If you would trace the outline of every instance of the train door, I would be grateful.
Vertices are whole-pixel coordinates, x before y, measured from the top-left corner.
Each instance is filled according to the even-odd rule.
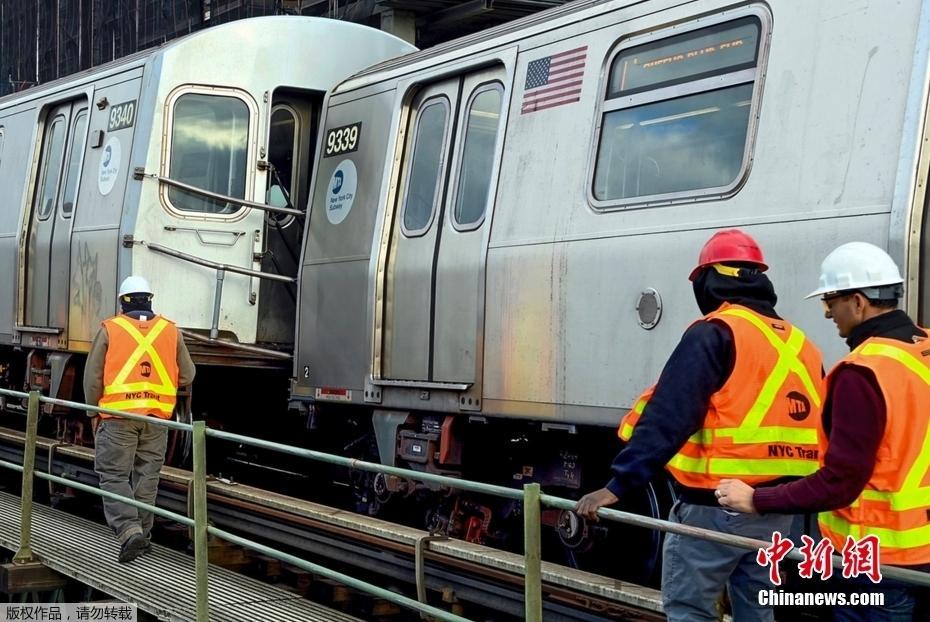
[[[438,239],[437,212],[441,211],[446,164],[453,136],[453,121],[460,79],[453,79],[437,83],[421,91],[412,103],[412,111],[399,207],[396,214],[386,273],[385,344],[383,375],[392,379],[428,381],[431,377],[430,350],[432,321],[434,260]]]
[[[25,261],[25,291],[24,322],[25,326],[53,328],[63,332],[67,325],[71,229],[86,135],[88,112],[85,99],[54,106],[46,115],[31,210],[27,214],[28,222]]]
[[[273,93],[270,112],[267,149],[268,177],[266,191],[266,203],[276,207],[303,209],[307,206],[310,173],[313,169],[313,153],[323,93],[287,88],[277,88]],[[263,279],[260,285],[258,331],[256,341],[268,343],[291,343],[294,335],[293,321],[296,316],[296,285]],[[293,277],[297,275],[301,243],[303,236],[302,221],[291,215],[268,213],[265,217],[265,227],[262,271]]]
[[[442,232],[436,259],[433,347],[433,380],[438,382],[473,383],[476,379],[476,358],[479,353],[479,326],[484,300],[484,268],[489,220],[485,215],[493,198],[494,165],[498,149],[503,90],[502,81],[503,69],[480,72],[464,78],[458,117],[458,143],[452,163],[441,228]]]
[[[386,379],[448,383],[474,383],[480,311],[483,304],[483,268],[489,222],[484,215],[491,198],[491,175],[495,158],[503,89],[501,79],[504,70],[487,70],[435,83],[419,92],[412,103],[392,235],[385,273],[385,309],[382,377]]]

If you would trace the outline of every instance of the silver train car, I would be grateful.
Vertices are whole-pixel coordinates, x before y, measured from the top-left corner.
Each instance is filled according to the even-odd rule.
[[[906,309],[925,326],[930,319],[930,238],[926,189],[929,165],[930,2],[663,0],[578,1],[507,25],[374,66],[341,83],[328,97],[303,250],[292,398],[312,409],[317,420],[352,417],[371,422],[375,457],[386,463],[513,483],[536,481],[571,495],[602,486],[617,443],[613,429],[641,390],[653,383],[686,326],[699,316],[687,277],[705,240],[718,228],[740,227],[761,241],[784,316],[796,322],[825,352],[829,364],[846,348],[817,302],[803,299],[816,285],[821,259],[839,243],[864,239],[889,250],[906,272]],[[493,536],[493,507],[442,498],[427,519],[479,541]],[[375,478],[361,497],[371,510],[415,491],[409,482]],[[581,552],[594,535],[573,515],[549,517],[566,547]],[[667,498],[660,482],[640,503],[655,514]]]
[[[416,48],[386,33],[349,23],[310,18],[270,17],[230,22],[0,100],[0,264],[7,268],[0,273],[0,386],[38,388],[55,397],[81,399],[79,371],[101,320],[116,312],[116,286],[129,274],[145,274],[156,292],[156,309],[182,327],[198,363],[285,368],[284,396],[293,344],[297,264],[324,93],[352,72]],[[80,440],[80,428],[60,440]]]

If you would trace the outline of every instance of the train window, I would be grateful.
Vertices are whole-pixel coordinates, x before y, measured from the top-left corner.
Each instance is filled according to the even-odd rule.
[[[72,214],[77,195],[79,175],[83,156],[87,117],[87,109],[82,109],[77,114],[73,123],[71,139],[71,146],[68,158],[62,207],[62,217],[69,218]]]
[[[496,84],[481,86],[473,95],[469,104],[454,212],[454,222],[457,228],[467,228],[481,222],[487,206],[494,160],[494,152],[498,133],[503,90],[500,84]]]
[[[296,113],[292,108],[285,106],[278,106],[272,110],[268,151],[268,159],[274,168],[274,173],[269,175],[268,196],[268,203],[278,207],[285,207],[287,203],[284,192],[294,201],[295,191],[293,176],[294,166],[298,151],[298,122]]]
[[[207,191],[236,198],[245,198],[250,109],[244,101],[236,97],[190,93],[179,96],[174,104],[169,167],[169,177]],[[168,190],[169,203],[178,210],[220,215],[227,215],[240,210],[239,206],[225,201],[198,195],[173,187]]]
[[[596,206],[600,207],[726,194],[738,187],[748,166],[748,155],[763,26],[760,16],[755,15],[716,24],[640,45],[621,47],[611,62],[594,170],[593,191]]]
[[[47,219],[53,210],[55,199],[57,194],[65,134],[64,121],[64,116],[57,116],[48,127],[46,134],[40,179],[37,209],[39,219]]]
[[[412,156],[405,196],[403,218],[403,230],[405,235],[410,236],[421,234],[429,228],[438,198],[440,185],[440,177],[443,166],[444,148],[449,104],[445,98],[435,98],[426,101],[418,110],[412,152]]]

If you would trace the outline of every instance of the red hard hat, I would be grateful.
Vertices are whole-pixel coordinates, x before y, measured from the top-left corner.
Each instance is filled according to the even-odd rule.
[[[730,229],[717,232],[707,241],[701,250],[697,267],[691,273],[689,278],[692,282],[701,270],[706,267],[718,263],[724,263],[739,262],[755,264],[760,270],[765,271],[768,267],[764,260],[762,252],[756,241],[749,235],[738,229]]]

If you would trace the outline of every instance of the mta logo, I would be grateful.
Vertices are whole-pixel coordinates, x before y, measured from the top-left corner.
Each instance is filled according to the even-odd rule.
[[[787,395],[788,405],[788,413],[791,418],[796,421],[803,421],[811,414],[811,406],[807,397],[803,394],[796,391],[792,391]]]
[[[107,146],[105,150],[104,160],[102,164],[105,167],[109,166],[112,156],[112,146]]]
[[[344,173],[340,170],[335,173],[334,178],[332,190],[332,194],[338,194],[343,186],[344,180]]]
[[[143,377],[147,378],[151,376],[152,367],[149,362],[142,362],[140,365],[140,373]]]

